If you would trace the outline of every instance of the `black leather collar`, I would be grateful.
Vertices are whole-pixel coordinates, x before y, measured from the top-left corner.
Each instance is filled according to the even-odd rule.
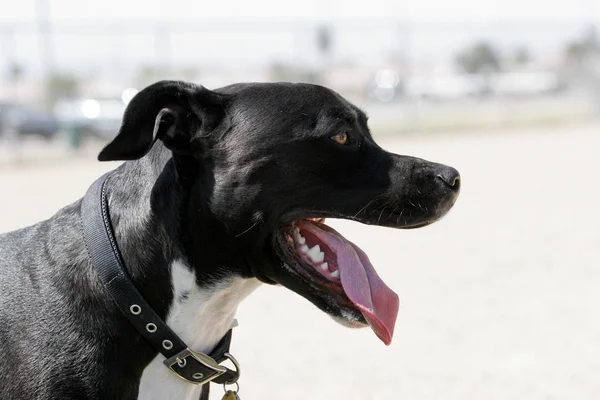
[[[164,365],[172,372],[188,382],[200,385],[211,382],[222,384],[231,384],[236,382],[239,377],[240,369],[235,359],[228,353],[233,330],[229,330],[209,355],[190,350],[186,345],[167,325],[146,302],[127,275],[113,232],[110,219],[106,194],[106,180],[109,174],[107,173],[94,182],[82,200],[81,213],[86,246],[93,263],[104,285],[121,311],[144,338],[159,352],[165,357]],[[234,364],[237,370],[231,370],[219,364],[229,358]],[[201,399],[208,398],[208,384],[202,390]]]

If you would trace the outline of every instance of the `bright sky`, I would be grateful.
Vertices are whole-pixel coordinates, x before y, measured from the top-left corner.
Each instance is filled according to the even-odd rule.
[[[167,0],[105,0],[93,2],[78,0],[47,0],[51,3],[52,17],[62,20],[131,19],[205,19],[209,18],[238,19],[242,18],[299,20],[355,18],[359,19],[383,17],[387,18],[402,17],[422,21],[474,21],[501,18],[579,18],[600,17],[600,5],[598,0],[417,0],[408,1],[388,0],[302,0],[296,1],[272,0],[203,1]],[[31,20],[35,14],[35,0],[0,0],[0,21]]]
[[[600,0],[415,0],[409,1],[385,0],[237,0],[233,1],[163,0],[106,0],[90,2],[85,0],[0,0],[0,23],[34,22],[36,2],[48,1],[55,26],[66,24],[93,26],[94,22],[136,22],[185,21],[192,26],[207,27],[205,32],[176,33],[171,36],[170,63],[180,65],[206,65],[216,60],[222,63],[263,63],[275,60],[284,60],[300,63],[316,62],[314,32],[308,24],[301,33],[288,31],[285,22],[310,23],[317,21],[332,22],[339,34],[336,38],[335,56],[375,64],[391,51],[410,51],[412,57],[447,56],[459,48],[483,36],[507,48],[525,45],[540,51],[554,51],[566,41],[580,34],[583,25],[600,22]],[[156,50],[155,38],[151,32],[134,32],[122,37],[98,32],[82,36],[78,33],[54,35],[56,63],[61,68],[91,68],[98,72],[150,65],[164,58]],[[39,65],[40,43],[36,36],[18,33],[15,38],[0,35],[0,70],[11,60],[16,60],[33,73]],[[408,33],[394,27],[390,19],[433,24],[423,29],[414,29]],[[487,24],[497,20],[519,23],[519,30],[511,31],[510,27]],[[261,20],[267,28],[272,23],[285,23],[277,28],[260,32]],[[254,28],[239,23],[252,20]]]

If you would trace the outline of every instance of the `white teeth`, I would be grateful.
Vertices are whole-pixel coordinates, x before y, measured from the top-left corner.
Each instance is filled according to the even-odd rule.
[[[308,247],[307,245],[303,245],[300,250],[305,253],[308,253],[309,251]]]
[[[335,278],[339,277],[339,270],[334,270],[336,271],[331,272],[331,276]]]
[[[328,263],[324,263],[320,265],[320,268],[324,271],[328,271]]]
[[[306,240],[300,233],[299,228],[295,227],[297,228],[294,228],[294,237],[295,241],[302,245],[305,244]]]
[[[318,262],[322,262],[324,259],[324,253],[320,251],[320,249],[319,245],[315,245],[308,253],[313,262],[317,263]]]
[[[316,261],[316,259],[319,255],[320,251],[320,249],[319,245],[315,245],[312,249],[310,249],[308,253],[307,253],[313,261]]]

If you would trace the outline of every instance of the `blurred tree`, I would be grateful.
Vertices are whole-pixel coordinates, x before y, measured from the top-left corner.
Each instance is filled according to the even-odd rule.
[[[22,77],[23,77],[25,72],[24,68],[20,65],[16,63],[14,63],[9,66],[9,74],[11,81],[16,82],[20,81]]]
[[[317,77],[316,73],[309,68],[303,68],[299,66],[294,66],[278,62],[274,62],[269,67],[268,73],[269,75],[269,79],[273,81],[307,82],[317,82],[318,77]]]
[[[333,47],[333,35],[331,27],[328,25],[321,25],[317,27],[316,38],[316,43],[319,53],[318,69],[311,74],[311,82],[324,84],[323,79],[326,70],[330,67]]]
[[[158,74],[155,67],[150,66],[146,66],[141,68],[138,74],[136,81],[138,81],[140,85],[141,86],[145,86],[149,84],[154,82],[155,78]]]
[[[600,53],[600,42],[597,30],[593,25],[587,29],[582,38],[567,44],[565,51],[566,62],[578,64],[582,63],[586,58],[594,55]]]
[[[162,79],[172,79],[173,75],[177,75],[178,72],[171,71],[166,68],[151,66],[145,66],[139,70],[135,79],[135,84],[140,87],[144,87]]]
[[[25,75],[25,71],[22,66],[15,62],[10,64],[8,68],[8,73],[10,81],[9,87],[12,88],[12,93],[8,96],[12,96],[15,101],[19,102],[21,99],[21,80]]]
[[[198,68],[192,67],[185,67],[187,68],[182,68],[177,75],[179,75],[180,76],[182,80],[193,81],[197,79],[199,74],[199,72]]]
[[[273,62],[269,67],[269,76],[271,80],[278,81],[294,80],[289,78],[292,75],[291,68],[279,62]]]
[[[584,89],[590,94],[594,102],[596,113],[600,115],[600,41],[596,27],[592,25],[584,32],[581,38],[573,41],[567,44],[564,50],[564,67],[562,73],[567,84],[572,87]]]
[[[471,46],[465,49],[457,55],[455,61],[458,67],[468,74],[490,73],[499,71],[501,66],[500,57],[496,50],[489,42],[482,41]]]
[[[529,49],[528,50],[525,46],[519,48],[515,51],[514,58],[514,62],[518,65],[524,65],[528,64],[531,60],[531,55]]]
[[[78,93],[79,85],[79,81],[75,76],[67,74],[55,74],[48,79],[47,84],[46,92],[48,96],[48,99],[52,105],[56,100],[63,98],[75,97]]]
[[[320,51],[324,56],[328,56],[331,50],[332,44],[332,33],[330,27],[325,25],[323,25],[318,27],[317,34],[317,44]]]

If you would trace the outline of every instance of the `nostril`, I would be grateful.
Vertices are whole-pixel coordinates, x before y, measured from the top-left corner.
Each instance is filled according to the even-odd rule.
[[[438,175],[438,176],[443,182],[452,187],[453,187],[459,184],[460,180],[460,176],[446,177],[442,175]]]
[[[448,167],[436,176],[441,180],[449,187],[457,191],[460,187],[460,175],[458,171],[453,168]]]

